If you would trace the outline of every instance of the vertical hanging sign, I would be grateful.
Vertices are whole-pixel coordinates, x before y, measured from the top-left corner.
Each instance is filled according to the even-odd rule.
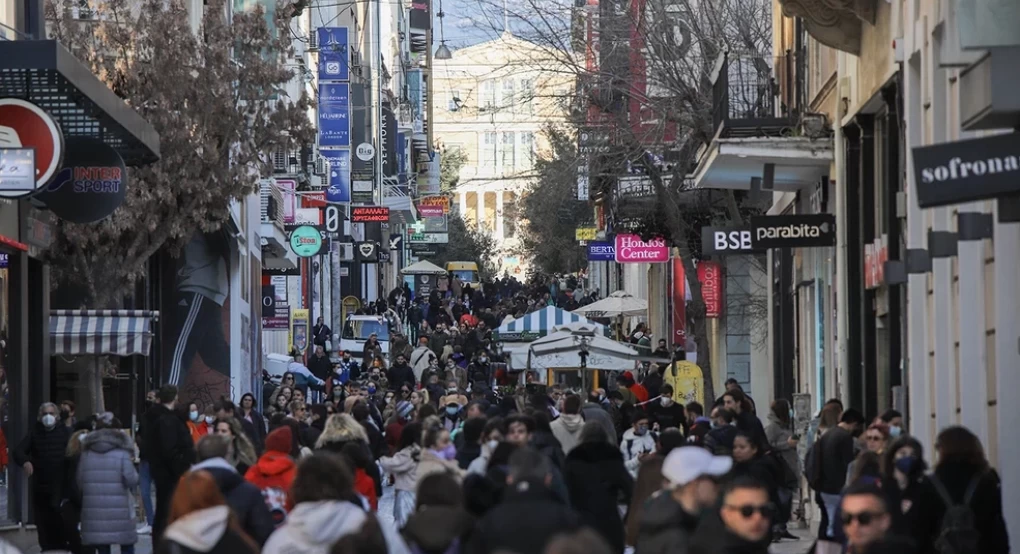
[[[707,318],[719,318],[723,310],[722,270],[719,262],[713,261],[700,261],[697,266],[698,279],[701,283],[702,287],[702,295],[705,305]]]
[[[350,104],[350,91],[349,84],[343,83],[320,84],[318,94],[318,144],[320,148],[351,148]]]
[[[351,155],[350,150],[323,150],[319,152],[329,163],[328,181],[329,185],[326,191],[326,203],[349,203],[351,199],[351,185],[350,181],[351,169]]]
[[[672,341],[673,345],[680,345],[682,346],[686,344],[686,278],[682,258],[673,256],[672,261]]]
[[[397,127],[397,122],[391,107],[390,102],[383,100],[381,110],[382,119],[381,134],[381,138],[382,172],[384,177],[396,177],[397,173],[396,143]]]
[[[318,78],[320,82],[339,81],[349,81],[350,77],[349,58],[349,29],[345,27],[324,27],[318,29],[317,36],[319,51],[319,59]]]

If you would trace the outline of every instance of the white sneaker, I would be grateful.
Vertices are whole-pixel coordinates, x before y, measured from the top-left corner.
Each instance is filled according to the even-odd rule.
[[[152,530],[151,526],[150,526],[146,524],[140,527],[136,530],[137,534],[142,535],[147,535],[151,534]]]

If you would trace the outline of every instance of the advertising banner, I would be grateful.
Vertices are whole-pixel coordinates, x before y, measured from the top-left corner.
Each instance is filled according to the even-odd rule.
[[[386,177],[394,177],[397,175],[396,140],[398,132],[397,121],[389,101],[383,101],[381,110],[382,120],[381,149],[382,161],[381,159],[383,174]]]
[[[575,228],[575,240],[583,240],[588,241],[593,240],[597,237],[598,229],[594,227],[586,227],[584,228]]]
[[[643,241],[638,235],[628,234],[622,234],[615,237],[616,262],[621,263],[663,263],[669,260],[669,249],[664,239],[660,238]]]
[[[351,108],[352,112],[351,119],[351,134],[352,144],[359,145],[368,142],[375,142],[370,137],[374,137],[374,132],[369,114],[370,107],[367,96],[366,86],[362,84],[351,84]],[[373,160],[363,160],[355,156],[352,160],[352,181],[373,181],[375,172]]]
[[[389,222],[389,207],[365,206],[363,207],[352,207],[351,220],[354,223]]]
[[[296,180],[290,179],[275,179],[275,185],[280,189],[283,200],[284,224],[291,224],[295,222],[296,202],[296,196],[295,192],[297,184]]]
[[[97,139],[86,137],[68,137],[65,141],[65,154],[63,167],[38,197],[59,218],[76,223],[93,223],[109,217],[125,200],[128,181],[125,165],[121,157],[114,149]],[[0,175],[6,169],[0,165]]]
[[[450,198],[446,196],[427,196],[419,199],[418,202],[419,207],[424,206],[441,206],[444,214],[449,214],[451,205]]]
[[[428,31],[431,27],[431,19],[430,4],[429,0],[412,0],[409,18],[409,28],[417,30],[423,30]]]
[[[320,83],[318,95],[318,144],[320,148],[351,148],[351,121],[350,86],[345,83],[332,83],[326,84]]]
[[[751,217],[752,247],[756,249],[820,247],[834,246],[836,242],[835,216],[831,214],[800,214],[796,215],[760,216]]]
[[[418,205],[418,211],[419,215],[425,218],[440,217],[444,217],[444,211],[442,206],[438,205]]]
[[[303,352],[308,346],[309,342],[308,338],[310,325],[309,318],[309,310],[305,309],[294,309],[292,312],[291,331],[292,347]]]
[[[700,261],[697,266],[698,279],[702,286],[702,297],[706,307],[706,317],[711,318],[719,318],[724,311],[723,300],[723,289],[722,284],[723,274],[721,266],[719,262],[711,261]]]
[[[318,78],[320,82],[335,81],[346,81],[350,80],[349,63],[349,51],[348,44],[349,29],[345,27],[323,27],[318,29],[319,65]]]
[[[326,192],[326,203],[351,203],[351,155],[350,150],[323,150],[319,153],[330,163],[329,174],[329,185]]]
[[[672,317],[672,345],[686,345],[686,277],[682,259],[683,258],[677,257],[672,258],[671,291]]]
[[[590,261],[614,261],[616,252],[614,244],[608,242],[598,241],[593,241],[588,243],[588,255],[587,259]]]
[[[445,244],[449,243],[449,233],[422,233],[420,234],[415,234],[409,235],[408,243],[439,244]]]

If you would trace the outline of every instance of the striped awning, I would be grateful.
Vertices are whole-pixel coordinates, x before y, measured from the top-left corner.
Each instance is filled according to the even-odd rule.
[[[50,318],[51,355],[112,355],[125,356],[137,354],[148,355],[153,337],[152,322],[158,319],[159,311],[127,310],[51,310]]]
[[[582,322],[596,326],[605,335],[605,329],[603,325],[593,322],[583,317],[552,306],[549,306],[540,310],[527,314],[522,317],[502,325],[497,329],[495,334],[499,340],[510,341],[529,341],[545,336],[555,327],[569,323]]]

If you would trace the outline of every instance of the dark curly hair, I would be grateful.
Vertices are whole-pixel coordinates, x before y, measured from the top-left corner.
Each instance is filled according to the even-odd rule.
[[[360,504],[354,489],[354,478],[352,469],[346,459],[341,455],[333,453],[320,451],[300,461],[297,468],[297,473],[291,487],[291,496],[294,504],[331,500],[345,500]]]

